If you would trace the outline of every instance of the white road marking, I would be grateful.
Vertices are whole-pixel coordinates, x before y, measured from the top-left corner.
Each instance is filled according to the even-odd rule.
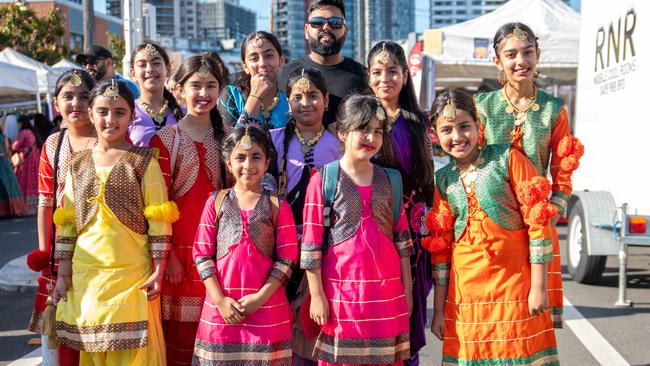
[[[586,348],[601,365],[612,366],[631,366],[616,350],[596,329],[574,306],[565,296],[564,298],[564,316],[566,324]]]
[[[8,366],[36,366],[42,364],[42,360],[41,347],[38,347],[37,349],[25,355],[19,359],[7,365]]]

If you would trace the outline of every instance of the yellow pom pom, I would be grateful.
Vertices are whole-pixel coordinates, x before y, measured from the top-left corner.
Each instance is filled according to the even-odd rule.
[[[144,208],[144,213],[145,217],[150,221],[155,221],[167,223],[172,223],[178,220],[180,216],[180,213],[177,206],[175,202],[171,201],[169,201],[156,205],[150,205]]]
[[[75,223],[75,216],[74,209],[66,209],[61,207],[61,208],[56,209],[53,215],[53,221],[56,225],[60,227],[66,225]]]

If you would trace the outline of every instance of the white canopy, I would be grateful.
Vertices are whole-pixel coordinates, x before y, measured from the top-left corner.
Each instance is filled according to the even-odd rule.
[[[425,31],[425,54],[434,59],[437,82],[462,78],[495,79],[497,71],[491,60],[494,52],[492,47],[494,33],[505,23],[517,21],[530,26],[538,38],[541,51],[539,70],[542,75],[560,83],[575,83],[577,69],[580,19],[579,14],[560,0],[511,0],[492,12],[474,19],[447,27]],[[436,38],[443,42],[436,47]]]
[[[36,71],[39,88],[40,93],[48,93],[54,90],[54,89],[59,73],[57,72],[47,65],[37,61],[9,47],[0,52],[0,62],[3,62],[29,69]]]
[[[61,69],[64,71],[70,69],[81,69],[81,67],[75,63],[65,58],[64,58],[59,61],[53,65],[51,67],[55,69]]]
[[[36,73],[32,70],[12,65],[4,62],[0,62],[0,83],[0,96],[4,97],[24,95],[26,94],[31,95],[37,94],[38,90],[37,78]]]

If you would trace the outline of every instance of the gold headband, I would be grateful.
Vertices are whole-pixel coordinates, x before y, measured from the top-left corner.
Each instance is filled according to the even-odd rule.
[[[382,122],[386,120],[386,114],[383,108],[379,102],[377,104],[377,108],[375,114],[375,118],[378,120]]]
[[[241,149],[246,150],[250,150],[252,147],[252,141],[251,137],[249,133],[249,125],[245,125],[245,132],[244,134],[237,145],[238,148]]]
[[[386,49],[386,42],[384,42],[382,47],[382,51],[379,52],[375,58],[378,62],[382,64],[386,64],[390,62],[391,60],[390,54]]]
[[[153,56],[159,53],[159,52],[156,47],[149,43],[148,42],[144,48],[145,53],[150,56]]]
[[[111,85],[106,88],[102,94],[103,97],[109,99],[117,100],[119,97],[119,90],[117,85],[115,81],[115,79],[111,79]]]
[[[77,87],[81,85],[82,84],[82,80],[78,72],[76,70],[71,72],[71,75],[69,80],[69,84],[73,87]]]
[[[264,39],[261,37],[259,33],[256,33],[255,37],[253,41],[255,43],[253,43],[255,47],[260,48],[263,46]]]
[[[520,28],[518,24],[515,24],[512,34],[516,40],[527,40],[528,38],[527,34]]]
[[[209,77],[210,73],[210,69],[206,61],[206,58],[203,56],[201,56],[201,65],[199,68],[198,73],[199,77],[203,78],[204,79]]]
[[[308,93],[310,89],[311,85],[311,83],[309,79],[304,76],[305,74],[305,70],[303,67],[302,71],[301,76],[295,84],[295,86],[300,93]]]
[[[443,109],[442,113],[444,118],[448,121],[450,122],[455,120],[456,116],[456,108],[452,101],[452,99],[450,95],[447,99],[447,103]]]

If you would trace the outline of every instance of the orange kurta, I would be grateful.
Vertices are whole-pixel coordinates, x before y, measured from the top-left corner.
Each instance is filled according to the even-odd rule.
[[[549,310],[538,316],[531,316],[528,309],[528,299],[531,283],[531,262],[542,263],[552,260],[552,255],[549,240],[551,233],[550,225],[538,223],[531,219],[528,207],[524,206],[519,193],[515,193],[520,205],[525,228],[517,230],[506,230],[490,218],[479,206],[475,188],[473,183],[467,190],[468,212],[466,226],[459,238],[446,250],[433,256],[434,272],[437,286],[449,284],[445,308],[445,329],[443,345],[443,365],[506,365],[559,365],[554,331]],[[518,185],[537,176],[534,166],[522,153],[512,148],[509,152],[509,185],[500,185],[505,189],[511,189],[515,192]],[[439,215],[452,215],[452,211],[447,201],[436,188],[434,203],[434,212]],[[449,243],[454,240],[454,232],[452,227],[438,234]]]

